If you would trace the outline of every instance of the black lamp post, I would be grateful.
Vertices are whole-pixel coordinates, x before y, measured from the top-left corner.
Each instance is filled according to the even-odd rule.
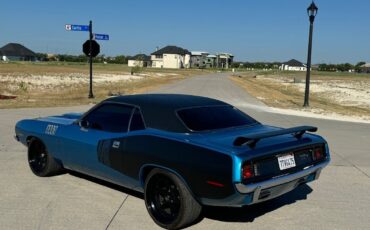
[[[307,8],[307,12],[309,17],[310,24],[309,37],[308,51],[307,62],[306,83],[305,88],[304,107],[308,107],[309,105],[309,89],[310,81],[311,63],[312,43],[313,23],[318,10],[318,9],[314,2],[312,1],[311,5]]]

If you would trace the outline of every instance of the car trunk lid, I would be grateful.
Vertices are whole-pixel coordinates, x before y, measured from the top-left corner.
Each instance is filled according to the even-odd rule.
[[[254,126],[233,128],[231,129],[221,130],[200,134],[203,138],[199,139],[203,142],[201,143],[217,148],[223,148],[238,154],[242,154],[247,150],[256,150],[270,146],[290,142],[296,142],[298,138],[291,134],[297,133],[295,132],[284,132],[285,129],[280,128],[271,126],[263,125],[256,125]],[[258,141],[254,145],[244,144],[235,144],[236,140],[243,138],[249,139],[252,137],[257,137]],[[264,135],[269,133],[275,135]],[[273,132],[282,132],[277,134]]]

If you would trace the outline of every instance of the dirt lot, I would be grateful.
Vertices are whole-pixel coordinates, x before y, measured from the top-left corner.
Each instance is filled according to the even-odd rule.
[[[370,75],[362,74],[329,73],[315,72],[312,75],[310,87],[310,108],[303,108],[304,93],[305,87],[305,73],[279,72],[265,72],[261,73],[255,72],[247,72],[231,77],[235,82],[245,88],[248,92],[262,101],[271,107],[316,113],[317,114],[335,116],[347,116],[370,121]]]
[[[93,87],[94,99],[87,99],[88,92],[89,80],[88,64],[82,63],[25,63],[17,62],[15,63],[0,63],[0,95],[11,96],[16,96],[16,99],[4,99],[0,100],[0,108],[38,107],[57,106],[74,105],[94,103],[98,102],[112,95],[121,95],[146,92],[164,84],[183,79],[189,76],[202,74],[205,71],[190,70],[144,69],[138,70],[131,76],[131,69],[125,65],[112,65],[94,64]]]

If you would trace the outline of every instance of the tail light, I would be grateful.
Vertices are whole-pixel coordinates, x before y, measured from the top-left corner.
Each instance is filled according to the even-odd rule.
[[[323,148],[315,148],[313,152],[313,158],[315,161],[322,160],[324,157],[324,153]]]
[[[251,162],[246,162],[242,167],[242,178],[245,180],[252,178],[254,176],[253,169]]]

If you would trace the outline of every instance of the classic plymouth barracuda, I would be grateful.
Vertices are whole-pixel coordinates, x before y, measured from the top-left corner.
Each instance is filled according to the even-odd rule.
[[[327,142],[321,137],[307,132],[315,132],[318,128],[310,126],[302,126],[285,129],[262,124],[233,106],[221,101],[204,97],[172,94],[147,94],[115,97],[105,100],[83,114],[74,113],[19,121],[15,128],[15,138],[28,147],[28,157],[29,165],[33,173],[41,177],[54,175],[65,169],[76,171],[144,193],[146,207],[153,220],[161,227],[172,229],[180,228],[191,224],[200,214],[203,205],[239,207],[269,200],[286,193],[303,184],[318,179],[321,171],[329,162],[330,158]]]

